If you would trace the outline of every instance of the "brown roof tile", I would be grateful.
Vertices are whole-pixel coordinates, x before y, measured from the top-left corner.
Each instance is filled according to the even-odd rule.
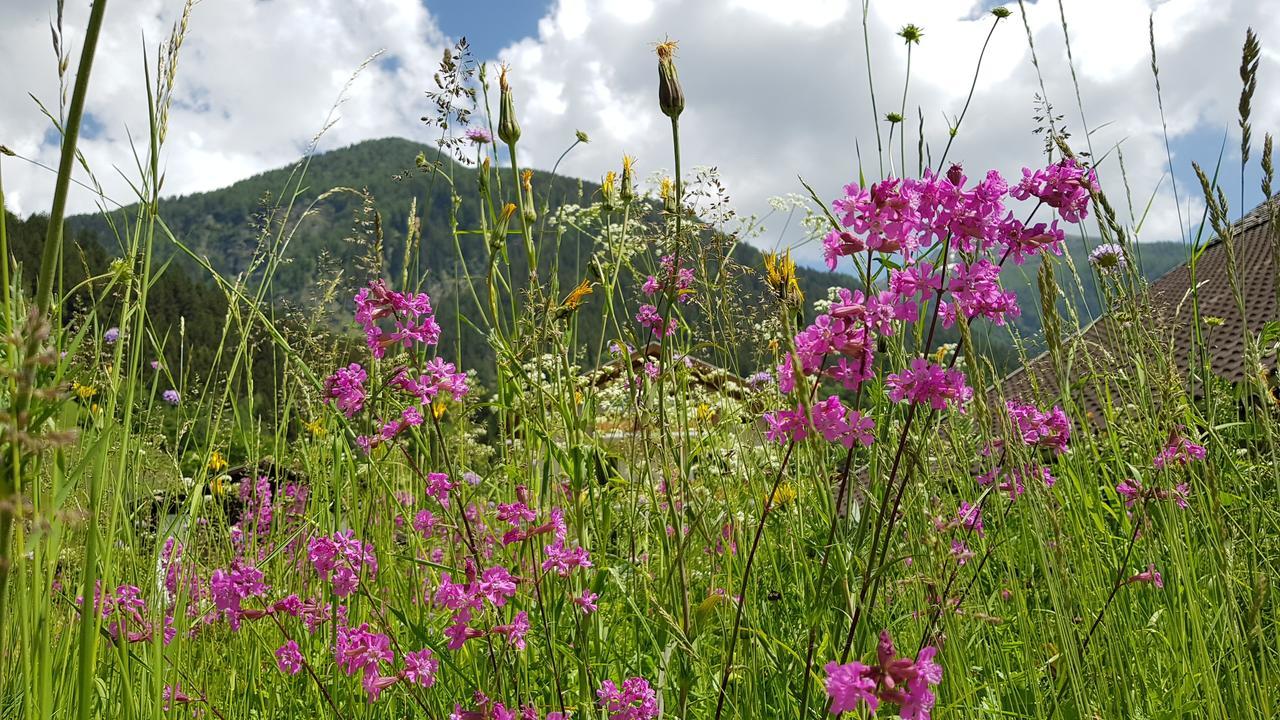
[[[1244,331],[1256,336],[1266,322],[1280,318],[1273,229],[1270,214],[1280,208],[1265,202],[1234,225],[1233,237],[1240,288],[1246,308],[1242,318],[1229,278],[1227,245],[1219,238],[1205,247],[1196,264],[1197,295],[1208,361],[1215,374],[1233,383],[1245,379]],[[1135,368],[1123,323],[1140,322],[1162,345],[1171,349],[1177,369],[1185,376],[1194,341],[1191,295],[1191,270],[1189,262],[1171,271],[1149,285],[1149,317],[1127,318],[1105,315],[1089,325],[1066,343],[1070,389],[1077,401],[1098,423],[1104,419],[1099,393],[1113,392],[1117,385],[1111,380],[1119,379]],[[1059,395],[1057,373],[1047,352],[1007,376],[991,395],[1033,401],[1037,386],[1045,398]],[[1207,318],[1221,318],[1221,325],[1211,326],[1202,322]],[[1274,371],[1275,357],[1262,359]]]

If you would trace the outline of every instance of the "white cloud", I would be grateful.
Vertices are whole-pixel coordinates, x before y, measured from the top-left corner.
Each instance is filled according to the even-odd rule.
[[[861,3],[854,0],[560,0],[538,24],[536,35],[511,43],[497,58],[510,63],[522,127],[521,160],[547,169],[582,128],[593,140],[567,157],[560,171],[593,179],[618,166],[623,153],[638,157],[640,176],[672,165],[668,120],[658,112],[652,43],[669,35],[680,40],[678,63],[688,102],[681,124],[685,167],[717,165],[741,211],[764,213],[769,196],[802,190],[795,176],[802,175],[829,198],[858,174],[858,154],[869,177],[878,173],[875,126],[867,87]],[[419,0],[316,0],[310,3],[222,0],[197,4],[183,55],[166,159],[170,193],[210,189],[294,159],[314,134],[350,73],[373,51],[385,47],[388,53],[355,83],[325,146],[390,135],[427,138],[418,119],[429,110],[424,95],[446,40]],[[1078,147],[1106,157],[1099,171],[1116,206],[1127,216],[1129,195],[1138,213],[1155,192],[1143,237],[1168,240],[1178,235],[1149,61],[1147,22],[1153,12],[1166,113],[1184,205],[1199,191],[1187,185],[1192,154],[1212,166],[1222,132],[1229,132],[1227,167],[1238,140],[1235,119],[1239,49],[1246,25],[1258,30],[1264,45],[1259,91],[1254,103],[1255,149],[1280,117],[1280,51],[1279,17],[1247,0],[1064,0],[1084,120],[1077,103],[1056,0],[1040,0],[1026,7],[1046,92]],[[989,0],[915,0],[909,3],[872,0],[868,25],[879,115],[900,108],[907,49],[894,32],[908,22],[924,27],[924,39],[912,52],[912,72],[906,106],[906,165],[914,171],[918,112],[923,112],[928,148],[936,160],[946,142],[946,128],[963,106],[979,51],[992,23]],[[1016,2],[1013,16],[1000,23],[991,39],[970,109],[948,159],[964,162],[971,178],[990,166],[1012,176],[1041,159],[1032,99],[1041,91]],[[109,168],[131,166],[126,127],[138,135],[145,126],[140,30],[154,46],[182,7],[178,0],[113,0],[87,105],[101,131],[81,141],[85,153],[112,194],[127,201],[127,188]],[[57,87],[48,40],[48,10],[38,3],[6,3],[0,14],[0,67],[17,68],[21,82],[0,82],[0,142],[52,166],[58,149],[43,142],[49,125],[24,94],[29,90],[56,107]],[[53,183],[51,174],[6,158],[4,173],[7,200],[22,213],[46,207]],[[85,16],[68,16],[68,39],[77,52]],[[91,209],[91,197],[78,192],[72,210]],[[1126,177],[1119,174],[1116,145],[1123,149]],[[897,137],[889,162],[900,165]]]
[[[294,161],[319,129],[350,75],[371,54],[383,48],[382,62],[366,67],[338,112],[342,120],[323,138],[322,149],[376,136],[420,134],[425,90],[446,41],[419,0],[315,0],[305,3],[220,0],[196,4],[179,62],[175,100],[165,152],[166,192],[181,194],[220,187],[257,172]],[[183,8],[181,0],[114,0],[107,9],[86,105],[101,133],[82,134],[80,147],[110,196],[124,203],[130,200],[128,186],[112,168],[134,175],[128,136],[145,143],[146,117],[142,53],[144,45],[154,60],[155,46],[164,39]],[[26,94],[30,91],[57,112],[57,76],[48,31],[53,2],[3,3],[0,18],[0,67],[19,69],[0,85],[0,143],[51,166],[57,166],[58,147],[44,141],[50,125]],[[5,157],[4,174],[6,202],[24,214],[47,208],[54,181],[51,173]],[[88,9],[70,2],[64,24],[75,71]],[[72,212],[91,210],[95,205],[88,191],[75,190],[69,203]]]
[[[717,165],[743,211],[764,213],[768,196],[801,190],[799,173],[829,197],[858,175],[858,151],[869,176],[878,172],[863,43],[861,3],[835,0],[679,2],[658,0],[644,19],[621,21],[600,4],[573,3],[574,33],[562,21],[542,23],[538,35],[503,50],[519,93],[551,76],[566,83],[552,113],[536,96],[522,100],[521,112],[538,120],[525,123],[522,144],[537,165],[552,161],[577,126],[591,133],[592,145],[576,150],[561,170],[595,177],[626,153],[638,156],[643,173],[672,166],[668,126],[656,106],[656,75],[650,43],[669,35],[681,41],[678,62],[688,104],[681,129],[685,166]],[[1217,148],[1202,141],[1235,126],[1239,48],[1247,25],[1280,43],[1280,23],[1255,3],[1208,0],[1065,0],[1065,9],[1082,105],[1091,133],[1086,134],[1067,58],[1057,1],[1027,2],[1028,18],[1048,96],[1080,151],[1093,146],[1105,184],[1122,215],[1128,215],[1127,193],[1139,215],[1153,191],[1156,197],[1142,231],[1145,238],[1167,240],[1179,235],[1150,67],[1148,18],[1154,13],[1164,99],[1184,205],[1194,194],[1187,185],[1190,158],[1175,151],[1188,147],[1208,154],[1201,163],[1214,161]],[[868,26],[879,115],[900,108],[907,50],[895,31],[909,22],[924,27],[924,40],[914,49],[907,109],[907,169],[915,171],[918,112],[923,112],[928,147],[936,161],[945,145],[947,125],[963,108],[980,48],[991,26],[990,3],[920,0],[909,3],[872,2]],[[949,155],[974,176],[990,166],[1016,178],[1022,166],[1041,163],[1041,137],[1035,134],[1034,98],[1041,91],[1016,3],[1013,16],[998,25],[986,54],[972,105]],[[1255,147],[1280,116],[1280,95],[1266,90],[1280,80],[1277,54],[1264,54],[1260,88],[1254,104]],[[1129,189],[1126,194],[1115,148],[1122,149]],[[564,2],[552,15],[563,17],[570,5]],[[900,165],[897,138],[891,164]]]

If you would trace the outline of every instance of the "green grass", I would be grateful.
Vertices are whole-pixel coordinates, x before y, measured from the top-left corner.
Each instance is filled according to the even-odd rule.
[[[471,295],[466,314],[435,304],[442,335],[486,342],[495,368],[464,397],[424,406],[425,421],[365,454],[355,441],[404,408],[390,381],[402,365],[422,367],[436,352],[426,343],[373,360],[356,333],[348,289],[384,277],[394,291],[433,291],[442,280],[408,259],[389,269],[379,225],[366,226],[368,254],[316,279],[319,312],[290,314],[270,301],[302,222],[308,163],[280,181],[273,221],[263,224],[246,273],[225,278],[166,221],[158,171],[185,16],[150,75],[151,129],[139,163],[136,204],[108,218],[123,256],[103,273],[67,273],[56,207],[40,268],[11,267],[7,226],[0,224],[7,270],[3,312],[3,574],[0,578],[0,715],[6,717],[429,718],[497,716],[475,698],[596,719],[600,683],[643,676],[656,691],[663,718],[810,718],[826,716],[825,664],[845,657],[873,665],[878,634],[888,630],[905,656],[933,644],[943,671],[934,718],[1271,718],[1280,713],[1276,605],[1280,405],[1260,378],[1231,388],[1198,365],[1181,371],[1164,336],[1142,322],[1118,325],[1125,359],[1090,357],[1070,341],[1086,286],[1116,314],[1148,312],[1140,266],[1113,277],[1066,258],[1044,260],[1038,308],[1026,297],[1023,310],[1045,319],[1052,362],[1106,382],[1104,427],[1085,418],[1079,392],[1035,398],[1042,409],[1058,404],[1074,422],[1069,449],[1059,456],[1018,442],[998,388],[980,390],[962,413],[890,401],[885,379],[922,354],[962,369],[979,389],[1000,373],[971,343],[991,330],[978,319],[956,347],[933,342],[937,297],[925,298],[918,321],[879,339],[874,378],[842,398],[875,419],[875,444],[851,450],[817,439],[779,445],[766,439],[761,416],[833,385],[804,384],[792,395],[733,376],[783,361],[812,314],[777,257],[772,269],[743,265],[715,212],[690,213],[690,197],[715,197],[715,181],[690,177],[648,197],[592,196],[586,213],[549,222],[554,197],[534,179],[531,198],[518,193],[519,168],[420,162],[421,179],[468,195],[466,219],[456,205],[386,209],[408,218],[444,212],[457,262],[453,290]],[[147,299],[176,256],[215,286],[226,308],[213,353],[202,347],[197,365],[182,326],[162,321]],[[375,701],[333,659],[338,630],[364,623],[389,639],[388,677],[404,668],[404,654],[429,647],[441,664],[431,688],[396,681]],[[489,634],[447,649],[453,613],[430,603],[444,572],[459,580],[469,567],[506,567],[519,581],[510,602],[486,608],[473,625]],[[348,595],[320,577],[308,557],[308,542],[346,530],[371,547],[378,563]],[[268,587],[244,599],[238,630],[209,593],[212,574],[256,566]],[[366,367],[370,396],[350,418],[325,400],[325,376],[355,360]],[[78,598],[135,585],[147,606],[121,635]],[[1042,462],[1057,483],[1030,480],[1018,501],[975,480],[999,461],[1007,468]],[[490,77],[460,60],[442,70],[442,86],[476,88],[453,98],[490,118]],[[592,566],[561,575],[543,568],[553,507],[562,515],[565,545],[588,550]],[[241,481],[262,474],[274,484],[274,519],[257,533],[242,519]],[[1151,461],[1176,427],[1207,448],[1206,460],[1157,471]],[[1083,243],[1130,242],[1137,230],[1116,220],[1098,193]],[[632,362],[649,340],[633,318],[644,302],[682,320],[678,331]],[[1153,498],[1127,509],[1115,486],[1136,478],[1146,487],[1188,485],[1188,508]],[[687,305],[669,285],[651,301],[637,290],[649,274],[668,282],[667,253],[694,271]],[[590,234],[568,277],[591,281],[593,304],[579,304],[559,267],[569,232]],[[504,545],[495,506],[522,500],[537,514],[522,539]],[[344,608],[309,627],[284,611],[261,612],[288,596]],[[91,44],[80,66],[59,179],[65,189],[74,156],[76,104],[93,58]],[[983,506],[986,532],[980,537],[955,522],[960,501]],[[306,666],[292,676],[277,669],[275,651],[294,640]],[[447,507],[428,496],[429,473],[447,473],[455,484]],[[522,650],[500,634],[521,612],[530,623]],[[855,267],[863,286],[886,282],[889,264]],[[413,528],[419,510],[434,512],[438,531],[426,537]],[[1214,232],[1230,236],[1229,212],[1210,201]],[[407,229],[396,258],[416,258],[420,237]],[[50,313],[75,292],[90,295],[77,311]],[[911,165],[903,137],[881,157]],[[598,593],[598,611],[586,615],[571,599]],[[764,302],[743,304],[747,288],[773,288]],[[1129,580],[1151,564],[1164,586]],[[444,105],[438,123],[458,133],[456,110]],[[1255,361],[1270,351],[1262,338],[1245,339]],[[165,557],[168,538],[183,546],[178,566]],[[1010,342],[1025,350],[1043,341],[1015,332]],[[927,252],[960,259],[949,239]],[[673,160],[679,169],[678,121],[673,117]],[[952,540],[974,553],[959,565]],[[288,507],[299,484],[307,500]]]

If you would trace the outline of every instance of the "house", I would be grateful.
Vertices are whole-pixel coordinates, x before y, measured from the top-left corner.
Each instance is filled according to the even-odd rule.
[[[996,392],[1011,400],[1048,399],[1059,395],[1060,377],[1067,377],[1072,395],[1087,417],[1097,425],[1106,424],[1103,397],[1124,398],[1126,382],[1133,386],[1126,371],[1133,366],[1132,353],[1144,351],[1131,345],[1135,330],[1154,341],[1153,348],[1168,347],[1178,377],[1186,380],[1191,362],[1206,363],[1215,375],[1237,386],[1251,374],[1262,375],[1275,391],[1277,360],[1275,350],[1263,346],[1260,359],[1251,366],[1246,357],[1246,333],[1256,340],[1267,323],[1280,318],[1280,221],[1280,201],[1267,201],[1240,219],[1231,232],[1239,291],[1245,303],[1241,314],[1232,284],[1228,246],[1220,237],[1205,245],[1195,265],[1195,293],[1198,298],[1201,346],[1196,362],[1192,355],[1197,346],[1190,262],[1174,269],[1150,284],[1146,312],[1131,318],[1112,313],[1102,316],[1063,344],[1064,368],[1057,368],[1048,352],[1029,361],[1024,367],[1006,376]],[[1203,388],[1196,385],[1186,386],[1193,398],[1203,396]],[[1123,400],[1113,400],[1109,406],[1123,406]]]

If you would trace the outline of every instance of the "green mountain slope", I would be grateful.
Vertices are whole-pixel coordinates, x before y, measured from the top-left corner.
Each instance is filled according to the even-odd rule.
[[[271,170],[219,190],[171,198],[162,202],[161,215],[176,237],[224,277],[261,277],[263,252],[274,245],[284,261],[275,267],[268,297],[273,304],[304,309],[305,316],[327,315],[326,325],[334,330],[350,329],[349,295],[379,271],[397,281],[408,267],[430,293],[444,317],[475,315],[468,288],[461,284],[458,250],[473,273],[482,272],[486,253],[481,234],[463,234],[456,246],[448,219],[455,195],[446,174],[456,186],[458,227],[467,231],[481,226],[474,171],[412,141],[392,138],[365,142],[313,156],[306,168],[306,182],[286,216],[289,198],[283,196],[299,166]],[[167,293],[166,318],[186,317],[188,343],[209,342],[210,328],[220,327],[226,303],[211,300],[207,273],[166,240],[156,247],[160,260],[173,260],[165,288],[192,287]],[[539,277],[556,279],[561,295],[589,275],[586,262],[594,250],[594,238],[587,233],[565,232],[553,246],[554,231],[539,217],[539,240],[558,252],[543,251]],[[485,339],[466,324],[446,328],[442,351],[487,376],[493,359]],[[1034,338],[1040,322],[1035,262],[1008,270],[1006,284],[1018,294],[1025,312],[1016,324],[1025,337]],[[589,205],[598,185],[539,172],[532,179],[540,202]],[[579,361],[593,365],[602,329],[601,309],[605,299],[598,293],[589,297],[577,314],[578,338],[587,349]],[[1087,320],[1099,311],[1100,304],[1080,239],[1068,242],[1075,265],[1083,271],[1081,294],[1067,282],[1080,316]],[[101,216],[77,216],[68,223],[82,244],[97,242],[107,249],[104,255],[119,254],[118,244]],[[1144,244],[1142,250],[1146,276],[1155,277],[1184,261],[1184,249],[1178,244]],[[809,300],[824,297],[829,286],[855,284],[851,277],[802,267],[798,272],[799,284]],[[734,282],[740,307],[766,309],[767,290],[757,273],[740,273]],[[1005,331],[998,330],[979,336],[997,366],[1005,370],[1017,361]],[[761,268],[762,256],[754,247],[739,243],[733,250],[732,259],[746,268]],[[406,258],[405,237],[412,207],[421,228],[421,244]],[[511,278],[526,278],[523,249],[511,244]],[[443,173],[424,173],[414,166],[419,152],[442,165]],[[739,372],[752,370],[754,348],[738,348]],[[624,284],[623,299],[634,305],[637,295],[632,281]],[[501,178],[505,190],[512,186],[510,175]],[[287,244],[273,245],[287,235]]]

